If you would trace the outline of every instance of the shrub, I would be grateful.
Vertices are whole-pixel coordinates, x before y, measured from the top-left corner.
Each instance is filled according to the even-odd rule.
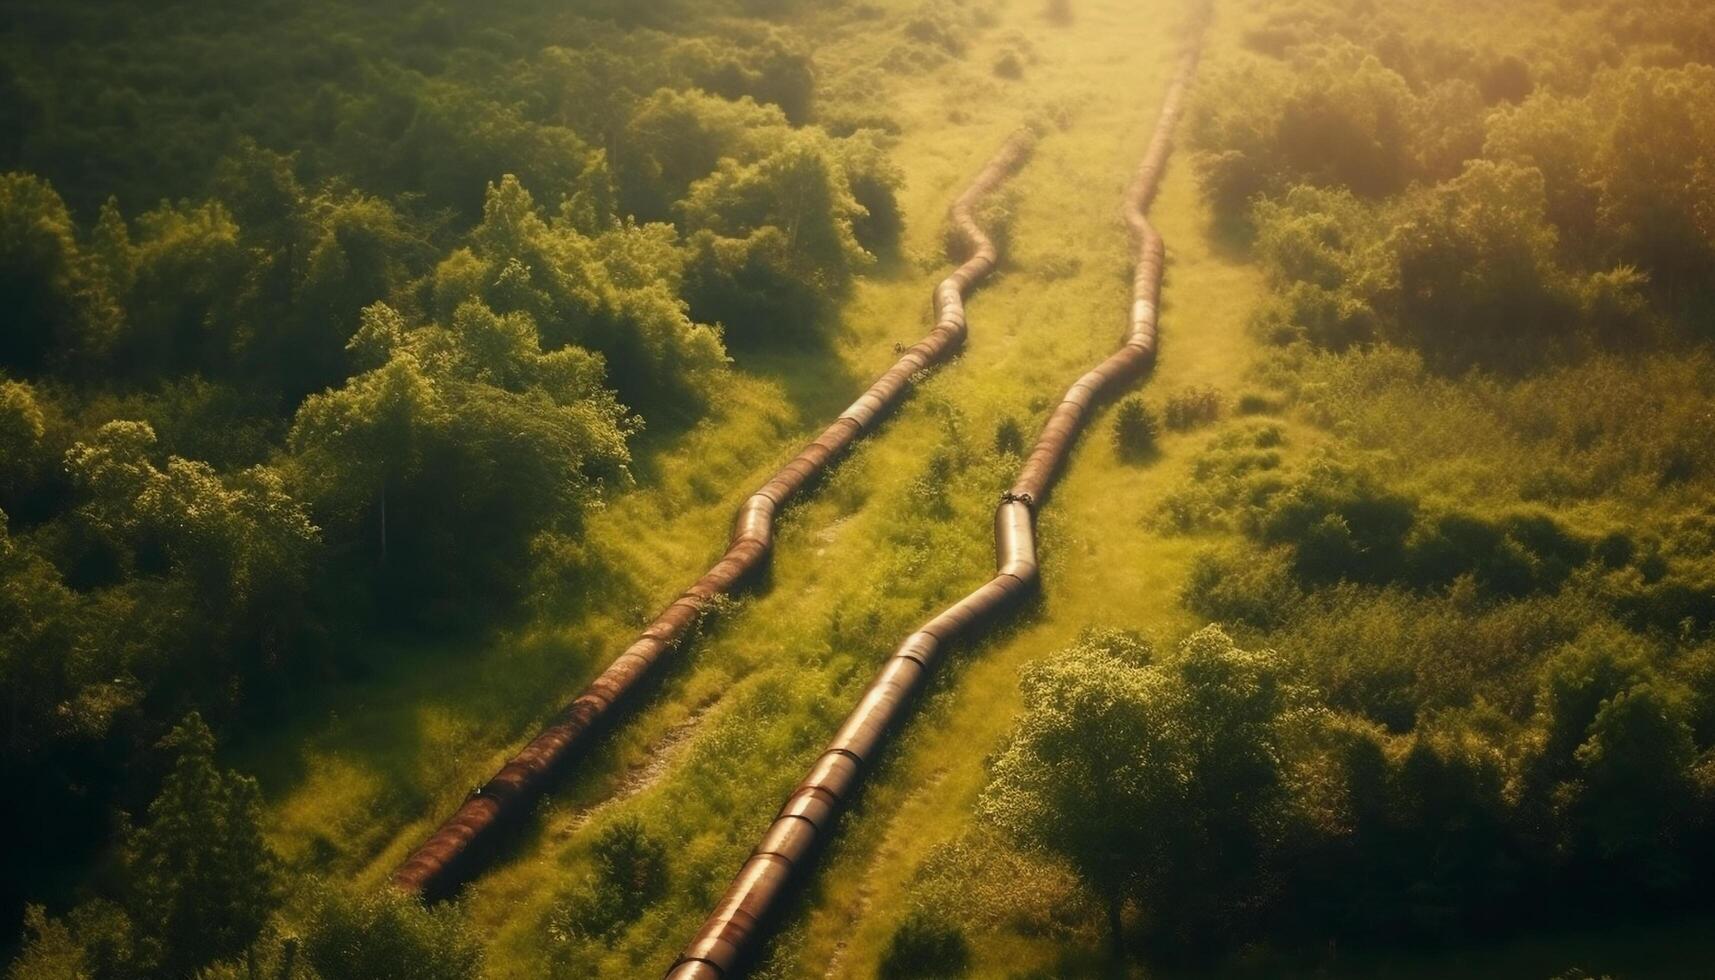
[[[963,56],[966,46],[965,35],[968,19],[956,4],[940,0],[930,0],[922,5],[905,24],[904,31],[908,38],[953,56]]]
[[[1246,391],[1240,394],[1235,403],[1235,412],[1240,415],[1260,415],[1275,414],[1279,412],[1279,406],[1274,399],[1267,395],[1259,392]]]
[[[1122,459],[1134,461],[1145,458],[1155,451],[1158,431],[1158,424],[1154,414],[1139,397],[1133,396],[1122,401],[1116,411],[1113,429],[1113,436],[1118,453]]]
[[[1293,578],[1288,552],[1277,549],[1255,554],[1240,552],[1203,552],[1195,558],[1181,596],[1183,604],[1200,615],[1215,621],[1266,630],[1278,627],[1289,620],[1304,596]]]
[[[568,936],[592,938],[609,938],[636,919],[665,892],[668,882],[668,871],[665,845],[645,829],[636,817],[627,817],[603,829],[591,846],[595,872],[555,915],[554,931]]]
[[[303,942],[304,955],[323,980],[462,980],[481,975],[482,946],[466,924],[462,912],[452,903],[429,907],[393,888],[356,892],[321,885],[310,900]]]
[[[969,946],[961,927],[923,910],[913,910],[893,933],[878,971],[883,980],[937,980],[962,976],[968,971],[970,956]]]
[[[1218,418],[1223,399],[1215,388],[1194,386],[1182,389],[1168,396],[1163,410],[1163,419],[1169,430],[1184,431],[1211,423]]]
[[[997,424],[994,440],[994,449],[997,454],[1004,455],[1022,456],[1025,448],[1023,432],[1018,420],[1008,415]]]

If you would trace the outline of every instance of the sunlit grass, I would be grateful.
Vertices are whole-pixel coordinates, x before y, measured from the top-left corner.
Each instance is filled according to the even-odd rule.
[[[970,302],[971,343],[785,520],[766,586],[723,614],[541,813],[498,865],[468,891],[467,914],[489,941],[492,976],[655,975],[671,961],[889,648],[925,616],[986,578],[992,558],[988,514],[1013,462],[984,456],[1002,419],[1017,419],[1030,437],[1069,382],[1112,349],[1124,322],[1130,259],[1117,213],[1121,191],[1144,148],[1179,41],[1180,3],[1077,0],[1070,26],[1049,27],[1038,4],[1014,0],[959,58],[920,73],[893,74],[874,96],[903,126],[893,159],[908,177],[899,201],[908,221],[904,247],[850,297],[831,350],[739,357],[736,394],[694,430],[650,432],[641,445],[638,486],[592,518],[590,542],[620,573],[607,587],[627,601],[467,649],[412,650],[410,657],[379,655],[375,676],[328,697],[326,708],[242,750],[270,794],[273,841],[294,868],[375,881],[625,643],[639,624],[716,558],[736,504],[926,328],[929,287],[944,264],[941,217],[947,204],[1010,130],[1029,117],[1063,118],[1012,185],[1011,247],[999,276]],[[1159,501],[1188,481],[1193,461],[1215,430],[1162,434],[1156,456],[1138,464],[1116,459],[1107,411],[1097,414],[1042,515],[1043,597],[986,641],[956,652],[825,856],[763,972],[773,976],[873,977],[924,857],[968,828],[988,757],[1018,712],[1017,672],[1093,624],[1135,628],[1165,643],[1198,624],[1177,598],[1193,556],[1228,532],[1168,535],[1155,524]],[[1160,364],[1142,388],[1152,406],[1183,386],[1212,386],[1232,398],[1259,385],[1258,368],[1270,356],[1245,327],[1265,291],[1258,269],[1214,239],[1189,166],[1176,160],[1151,215],[1169,243]],[[633,815],[670,844],[670,894],[609,944],[557,964],[548,921],[587,873],[592,835],[621,815]],[[828,84],[888,61],[913,2],[899,0],[854,25],[835,13],[808,15]],[[1106,969],[1094,928],[1087,943],[998,932],[971,935],[976,976],[1035,970],[1086,976]],[[1423,487],[1469,498],[1502,479],[1500,467],[1452,451],[1478,437],[1498,448],[1501,435],[1471,428],[1420,435],[1447,450],[1433,468],[1415,473]],[[952,427],[977,456],[951,483],[948,516],[922,521],[916,484]],[[1283,420],[1285,453],[1299,460],[1331,437],[1301,421]],[[991,67],[1023,34],[1036,58],[1016,81],[995,76]],[[1217,21],[1209,56],[1233,48],[1237,30]],[[1470,968],[1505,976],[1511,960],[1503,953]],[[901,539],[894,526],[904,517],[931,545]]]

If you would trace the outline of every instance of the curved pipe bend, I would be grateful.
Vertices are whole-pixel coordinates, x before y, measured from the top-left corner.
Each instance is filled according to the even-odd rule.
[[[905,396],[916,373],[949,357],[962,343],[967,331],[963,300],[965,292],[992,272],[999,253],[973,216],[974,207],[1025,162],[1034,140],[1028,131],[1013,134],[951,206],[950,219],[969,257],[934,288],[935,326],[926,337],[911,347],[816,439],[783,467],[739,508],[727,551],[713,567],[669,605],[590,685],[494,776],[478,789],[390,875],[392,884],[406,893],[432,898],[449,894],[476,872],[486,845],[506,823],[522,818],[601,721],[607,719],[661,659],[681,645],[715,596],[728,594],[763,564],[772,548],[776,514]]]
[[[1195,45],[1185,54],[1170,85],[1148,147],[1124,197],[1124,215],[1137,256],[1127,331],[1119,349],[1076,382],[1052,413],[1011,489],[1003,493],[995,517],[997,572],[988,582],[930,620],[898,646],[799,786],[791,792],[775,820],[707,920],[667,973],[668,980],[729,980],[754,953],[762,927],[778,907],[796,875],[805,873],[818,842],[831,834],[832,825],[851,798],[867,768],[904,715],[942,648],[977,628],[992,623],[1004,609],[1036,588],[1038,577],[1034,516],[1095,404],[1113,389],[1134,380],[1154,363],[1164,244],[1146,215],[1171,147],[1171,136],[1198,59]],[[960,274],[956,273],[937,289],[937,301]],[[980,248],[967,266],[984,256]]]

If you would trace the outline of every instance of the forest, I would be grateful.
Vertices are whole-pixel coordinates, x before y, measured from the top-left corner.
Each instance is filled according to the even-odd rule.
[[[1696,0],[631,0],[444,2],[6,0],[0,16],[0,362],[0,828],[0,957],[13,980],[654,977],[697,960],[676,960],[898,643],[989,575],[994,502],[1026,504],[1041,568],[1032,596],[949,646],[744,960],[752,977],[1697,977],[1715,947],[1715,515],[1715,8]],[[953,202],[993,241],[995,273],[964,283],[960,351],[915,368],[892,405],[781,505],[767,568],[728,594],[701,595],[686,634],[445,901],[401,892],[388,876],[722,554],[741,505],[945,314],[939,278],[971,258]],[[1070,385],[1114,350],[1148,259],[1120,215],[1128,181],[1157,138],[1171,155],[1144,205],[1166,245],[1153,366],[1092,407],[1050,493],[1007,491]]]

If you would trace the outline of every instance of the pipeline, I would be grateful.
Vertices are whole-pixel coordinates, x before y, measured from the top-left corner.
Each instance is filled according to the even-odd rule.
[[[1034,516],[1097,400],[1139,377],[1154,363],[1165,244],[1146,217],[1171,147],[1171,135],[1198,60],[1194,43],[1183,57],[1169,87],[1151,141],[1124,197],[1124,214],[1136,256],[1128,329],[1121,348],[1075,382],[1051,415],[1012,487],[1002,494],[994,524],[998,568],[993,578],[910,634],[889,659],[803,781],[795,789],[708,919],[668,972],[667,980],[724,980],[735,976],[760,944],[761,930],[779,909],[793,880],[806,876],[818,843],[832,832],[834,822],[853,797],[862,778],[924,682],[941,649],[993,622],[1002,611],[1029,593],[1038,582]]]
[[[973,208],[1025,162],[1034,140],[1027,130],[1010,137],[953,204],[949,217],[969,256],[933,290],[935,326],[927,336],[911,347],[818,437],[775,474],[740,507],[726,553],[708,572],[677,598],[576,699],[484,785],[472,792],[458,809],[391,874],[392,885],[406,893],[432,898],[448,895],[473,874],[502,827],[524,816],[603,721],[609,720],[657,664],[680,647],[715,597],[731,593],[763,564],[772,548],[776,515],[909,393],[916,373],[945,360],[962,345],[967,333],[964,294],[994,270],[999,252],[974,218]]]

